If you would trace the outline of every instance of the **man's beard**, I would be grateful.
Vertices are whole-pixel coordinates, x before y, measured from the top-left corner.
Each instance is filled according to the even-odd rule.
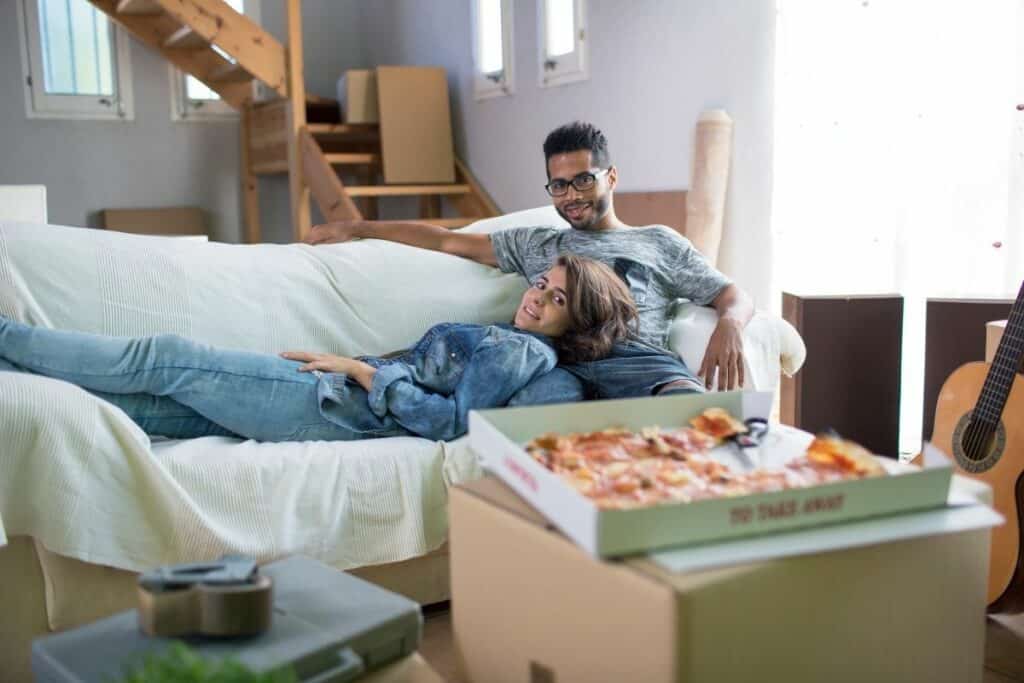
[[[593,199],[590,213],[590,217],[581,222],[575,222],[568,217],[561,207],[556,206],[556,212],[575,229],[582,230],[592,230],[597,223],[605,216],[611,204],[611,193],[607,192]]]

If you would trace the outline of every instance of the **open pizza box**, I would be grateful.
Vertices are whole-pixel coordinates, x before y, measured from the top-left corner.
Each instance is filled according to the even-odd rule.
[[[655,426],[664,428],[688,426],[689,420],[711,407],[722,407],[739,419],[768,418],[772,400],[771,393],[731,392],[500,409],[474,412],[470,416],[470,445],[488,468],[585,551],[595,557],[620,556],[663,548],[693,546],[867,519],[946,507],[950,488],[952,465],[937,449],[926,446],[922,468],[887,458],[877,458],[889,475],[753,495],[624,509],[602,509],[531,457],[522,447],[531,439],[549,432],[564,434],[622,427],[634,430]],[[803,455],[813,436],[794,428],[772,424],[760,447],[749,457],[766,468]],[[715,448],[709,455],[733,467],[751,466],[730,443]]]

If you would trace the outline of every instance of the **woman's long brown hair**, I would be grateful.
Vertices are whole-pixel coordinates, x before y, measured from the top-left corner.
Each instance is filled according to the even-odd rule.
[[[555,263],[566,268],[567,297],[570,320],[569,331],[552,340],[561,361],[570,363],[597,360],[608,356],[614,344],[625,339],[637,330],[638,311],[627,286],[609,266],[592,259],[571,254],[562,254]]]

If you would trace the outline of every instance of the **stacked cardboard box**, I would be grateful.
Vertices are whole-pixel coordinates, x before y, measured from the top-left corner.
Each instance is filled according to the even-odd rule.
[[[546,520],[497,479],[487,478],[453,490],[450,503],[453,629],[459,654],[469,680],[490,683],[632,681],[647,683],[757,681],[878,683],[916,681],[963,683],[982,680],[989,530],[982,529],[681,574],[671,573],[642,555],[621,561],[597,561],[550,527]]]
[[[538,500],[549,483],[532,477],[535,487],[522,486],[522,474],[539,475],[520,467],[502,475],[517,491],[493,476],[452,489],[450,504],[453,622],[457,647],[469,680],[495,682],[641,681],[646,682],[819,681],[981,681],[983,660],[985,603],[991,526],[1000,519],[988,506],[992,492],[982,484],[954,476],[948,505],[839,522],[833,526],[782,530],[774,534],[604,559],[599,548],[569,537],[581,517],[550,506],[542,513],[519,494]],[[669,409],[685,416],[687,398],[638,400],[629,411],[617,402],[593,403],[586,409],[561,406],[475,414],[477,447],[498,448],[493,429],[481,441],[481,419],[513,435],[509,441],[522,442],[518,429],[529,416],[540,430],[580,431],[603,426],[597,412],[626,427]],[[478,453],[501,474],[500,461],[517,462],[514,451]],[[692,399],[701,408],[710,398]],[[727,403],[738,399],[719,395]]]

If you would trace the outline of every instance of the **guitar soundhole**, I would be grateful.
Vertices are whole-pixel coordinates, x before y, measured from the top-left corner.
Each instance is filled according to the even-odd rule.
[[[972,419],[972,413],[967,413],[961,417],[956,426],[952,440],[955,459],[963,470],[973,473],[983,472],[993,467],[1000,458],[1006,446],[1006,432],[1002,421],[994,424]]]

